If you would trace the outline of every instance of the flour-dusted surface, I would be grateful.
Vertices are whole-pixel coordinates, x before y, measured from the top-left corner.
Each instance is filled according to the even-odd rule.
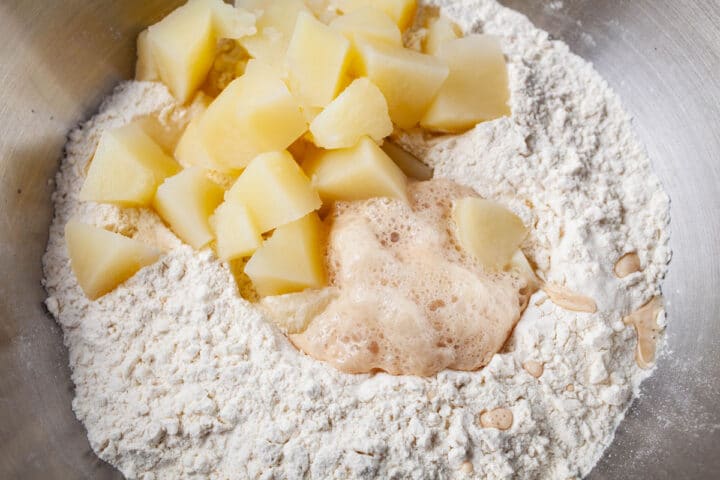
[[[94,451],[130,478],[468,478],[567,478],[586,474],[597,461],[648,372],[639,369],[634,362],[635,334],[620,319],[657,293],[670,255],[667,245],[668,201],[616,97],[593,69],[519,15],[490,0],[442,1],[445,11],[466,30],[482,31],[500,35],[510,64],[513,117],[483,124],[461,137],[426,139],[415,133],[399,140],[434,165],[436,174],[474,187],[481,195],[506,202],[534,228],[525,249],[547,279],[596,299],[598,314],[574,313],[557,307],[541,292],[535,295],[515,331],[506,352],[495,356],[487,368],[475,373],[443,372],[432,378],[346,375],[300,354],[252,306],[237,295],[230,271],[207,251],[197,253],[182,245],[152,212],[78,203],[76,198],[101,131],[124,124],[139,115],[159,111],[168,121],[184,123],[188,114],[175,106],[162,85],[123,83],[92,120],[71,134],[54,195],[56,213],[44,262],[48,295],[47,306],[63,327],[76,387],[75,412],[86,427]],[[85,299],[71,272],[62,233],[67,219],[74,217],[162,246],[168,253],[156,264],[146,268],[115,291],[94,302]],[[480,427],[480,413],[500,407],[512,411],[513,427],[505,431]],[[615,260],[629,251],[638,251],[644,270],[620,280],[611,273]],[[521,367],[528,360],[542,363],[544,373],[537,379]]]

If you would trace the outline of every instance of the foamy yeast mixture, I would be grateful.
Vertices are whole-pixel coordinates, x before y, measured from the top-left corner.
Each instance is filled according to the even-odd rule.
[[[306,332],[290,336],[293,343],[311,356],[327,361],[344,372],[359,373],[381,370],[394,374],[432,375],[446,368],[458,370],[475,370],[487,364],[505,342],[527,303],[528,283],[515,272],[488,272],[457,245],[450,214],[453,200],[468,196],[478,196],[472,190],[447,180],[411,183],[408,190],[409,202],[378,198],[360,202],[340,203],[326,220],[330,230],[326,263],[335,292],[332,298],[310,323]],[[306,293],[309,302],[318,297],[315,292]]]

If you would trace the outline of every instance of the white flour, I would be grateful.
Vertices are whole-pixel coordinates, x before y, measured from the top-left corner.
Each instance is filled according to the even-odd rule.
[[[130,478],[461,478],[570,478],[587,474],[608,444],[648,371],[639,370],[634,361],[635,335],[620,319],[657,293],[670,255],[667,245],[668,202],[617,98],[593,69],[519,15],[490,0],[443,1],[445,11],[467,31],[478,30],[501,35],[510,66],[513,117],[483,124],[461,137],[424,142],[418,134],[401,139],[434,166],[436,174],[471,185],[483,196],[502,200],[522,216],[534,233],[524,248],[548,279],[597,300],[598,314],[574,313],[557,307],[540,292],[533,297],[504,354],[497,354],[487,368],[475,373],[443,372],[434,378],[346,375],[298,353],[253,307],[238,296],[230,272],[207,251],[197,253],[182,245],[151,211],[79,203],[76,198],[101,131],[124,124],[135,116],[161,110],[173,120],[183,122],[184,111],[175,107],[163,86],[128,82],[120,86],[95,118],[71,134],[54,195],[56,213],[44,262],[49,309],[63,327],[76,387],[74,410],[87,429],[92,449]],[[70,269],[62,234],[65,222],[75,214],[86,221],[162,246],[168,251],[161,261],[143,270],[117,290],[94,302],[85,299]],[[479,414],[497,407],[510,408],[515,421],[507,432],[480,427]],[[614,261],[629,251],[638,251],[644,270],[618,281],[612,273]],[[544,373],[537,380],[520,366],[529,359],[544,363]]]

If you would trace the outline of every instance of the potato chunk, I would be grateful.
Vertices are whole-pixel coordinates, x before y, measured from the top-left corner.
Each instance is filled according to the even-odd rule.
[[[436,54],[441,44],[446,41],[456,39],[461,37],[462,33],[459,26],[443,15],[440,15],[430,20],[428,25],[426,35],[423,42],[423,51],[428,54],[432,55]]]
[[[180,170],[180,166],[170,157],[134,122],[116,129],[104,132],[101,138],[79,196],[80,200],[115,204],[127,207],[140,207],[150,205],[156,190],[166,177],[173,175]]]
[[[284,83],[277,75],[276,70],[257,60],[251,60],[248,64],[244,75],[234,80],[215,100],[203,115],[198,126],[200,140],[215,162],[230,169],[241,169],[260,153],[286,149],[307,130],[307,123],[296,99],[292,96]]]
[[[496,202],[474,197],[467,197],[454,202],[452,216],[456,226],[457,237],[461,246],[487,268],[492,269],[499,269],[505,267],[511,260],[526,235],[527,231],[520,218],[507,208]]]
[[[298,16],[295,28],[288,47],[286,61],[288,72],[288,82],[294,94],[300,99],[302,103],[311,107],[323,107],[332,101],[340,90],[348,83],[348,70],[350,58],[350,42],[339,32],[321,23],[310,13],[301,12]]]
[[[176,175],[167,179],[158,189],[154,202],[155,209],[180,239],[196,249],[201,249],[213,240],[214,236],[209,223],[209,218],[222,201],[224,192],[221,187],[208,179],[205,170],[199,167],[193,167],[183,171]]]
[[[322,151],[312,156],[305,162],[304,167],[313,185],[318,191],[323,201],[360,200],[375,197],[387,197],[406,200],[406,186],[407,180],[404,174],[400,169],[370,137],[363,137],[357,145],[347,149]]]
[[[374,7],[386,13],[397,25],[403,31],[411,25],[414,19],[417,8],[417,0],[337,0],[336,3],[341,12],[348,14],[368,6]]]
[[[115,233],[74,220],[70,220],[65,227],[65,238],[72,268],[82,289],[87,297],[94,300],[111,291],[128,279],[143,267],[151,264],[159,258],[161,252],[157,249],[140,242]]]
[[[247,207],[260,232],[265,232],[298,219],[317,209],[322,205],[320,199],[307,177],[287,151],[265,153],[255,158],[246,168],[226,195],[226,199],[241,203]]]
[[[233,170],[216,162],[200,140],[198,126],[199,122],[199,118],[191,121],[180,138],[175,149],[174,155],[177,161],[185,167],[198,166],[209,169],[221,171],[227,173]]]
[[[254,35],[257,31],[255,25],[255,16],[246,10],[238,6],[234,7],[225,3],[221,0],[204,0],[211,3],[214,24],[217,37],[236,40],[248,36]]]
[[[303,290],[307,288],[316,288],[324,286],[326,282],[323,255],[323,235],[322,224],[317,214],[313,212],[293,222],[277,228],[271,237],[258,249],[245,266],[244,272],[248,275],[258,293],[262,296],[286,294]]]
[[[354,74],[361,70],[359,59],[358,43],[363,40],[381,42],[402,47],[402,36],[400,30],[391,18],[380,10],[372,7],[364,7],[344,15],[339,16],[330,22],[329,26],[343,34],[351,43],[350,73]]]
[[[159,81],[160,78],[157,66],[153,57],[148,38],[148,30],[144,30],[138,35],[137,42],[137,57],[135,73],[135,80],[142,81]]]
[[[362,39],[387,43],[398,46],[402,46],[402,36],[400,30],[390,17],[381,10],[371,7],[364,7],[340,16],[330,22],[329,26],[334,29],[340,32],[354,45],[357,41]]]
[[[367,76],[381,91],[387,100],[390,116],[393,122],[402,128],[409,129],[416,125],[430,105],[449,73],[447,65],[437,58],[400,47],[376,42],[364,42],[359,43],[360,65],[360,73]]]
[[[213,21],[213,13],[206,0],[192,0],[175,10],[159,22],[149,27],[147,40],[161,80],[165,83],[178,101],[183,103],[189,100],[204,80],[214,60],[216,38]]]
[[[302,0],[236,0],[236,6],[252,11],[259,15],[256,22],[257,34],[240,39],[241,44],[251,56],[277,68],[283,67],[288,46],[294,30],[298,13],[310,11]]]
[[[510,114],[509,101],[508,75],[504,57],[498,39],[488,35],[470,35],[463,38],[447,41],[441,44],[436,55],[450,65],[450,74],[430,107],[420,122],[424,128],[435,131],[457,133],[468,130],[480,122],[495,119]]]
[[[245,205],[237,201],[227,200],[221,204],[210,218],[210,224],[215,234],[216,242],[216,253],[221,260],[227,261],[251,255],[262,243],[261,234]]]
[[[368,78],[361,78],[356,80],[349,86],[319,114],[314,119],[310,125],[310,129],[316,145],[325,148],[347,148],[356,144],[362,136],[369,136],[379,142],[385,137],[392,133],[393,127],[388,111],[388,105],[381,91]]]

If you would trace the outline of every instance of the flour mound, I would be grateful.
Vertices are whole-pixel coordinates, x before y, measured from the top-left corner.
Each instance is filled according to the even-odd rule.
[[[184,122],[188,117],[160,84],[123,83],[92,119],[71,133],[56,180],[55,209],[44,266],[47,307],[62,327],[75,387],[74,411],[87,430],[91,448],[129,478],[156,479],[201,478],[411,478],[569,478],[587,475],[611,441],[617,426],[651,370],[640,370],[635,361],[635,331],[621,320],[657,294],[668,264],[668,201],[618,99],[591,66],[522,17],[491,0],[441,0],[442,10],[466,31],[482,31],[499,36],[508,59],[513,117],[485,123],[461,136],[426,139],[413,133],[395,139],[434,167],[436,175],[471,187],[482,196],[510,206],[532,230],[524,249],[546,280],[595,299],[599,311],[592,314],[562,310],[539,292],[532,296],[505,349],[478,372],[443,371],[431,377],[345,374],[296,350],[256,309],[237,294],[230,269],[206,251],[196,252],[181,244],[152,211],[78,202],[78,193],[101,132],[157,111],[166,122]],[[85,299],[70,269],[62,231],[72,216],[163,248],[165,256],[95,303]],[[512,426],[506,430],[482,427],[481,415],[500,407],[512,412]],[[642,270],[619,280],[612,270],[617,259],[630,252],[638,253]],[[521,367],[528,361],[543,366],[537,379]]]

